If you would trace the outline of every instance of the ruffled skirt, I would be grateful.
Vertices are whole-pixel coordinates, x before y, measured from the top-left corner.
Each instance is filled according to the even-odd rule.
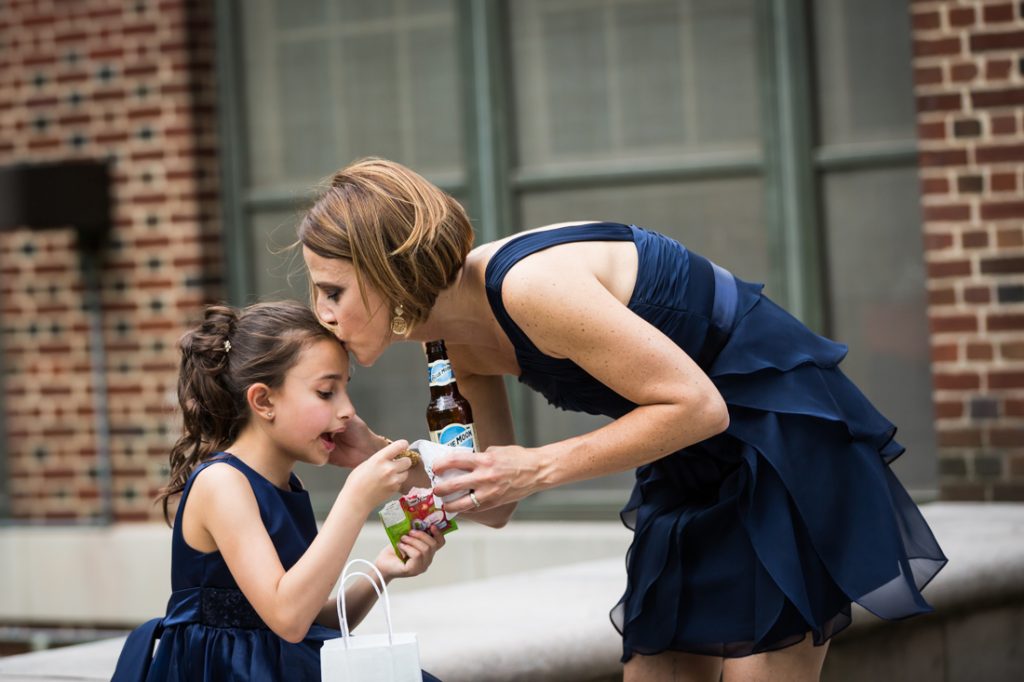
[[[610,617],[623,637],[623,662],[635,654],[651,655],[670,650],[724,657],[739,657],[792,645],[810,634],[819,645],[849,625],[851,601],[885,619],[899,619],[932,610],[919,593],[947,561],[915,504],[888,467],[904,450],[893,438],[896,430],[838,368],[847,348],[814,334],[767,298],[751,295],[753,285],[741,283],[750,301],[708,373],[728,404],[731,425],[721,434],[638,469],[632,496],[620,515],[635,537],[627,555],[628,587]]]

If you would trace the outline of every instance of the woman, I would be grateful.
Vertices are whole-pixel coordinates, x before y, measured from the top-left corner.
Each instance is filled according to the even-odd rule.
[[[508,520],[517,501],[543,489],[635,468],[636,484],[621,517],[635,535],[627,557],[628,585],[611,618],[623,637],[625,680],[818,679],[830,637],[850,623],[850,602],[856,601],[884,618],[900,618],[931,610],[919,593],[946,561],[918,510],[887,466],[904,450],[893,440],[894,428],[837,368],[847,349],[815,335],[750,285],[664,236],[634,226],[590,221],[552,225],[472,249],[472,230],[465,213],[453,199],[399,163],[367,158],[336,173],[298,228],[318,315],[362,365],[372,365],[392,342],[444,338],[462,392],[473,405],[480,454],[448,458],[434,469],[463,468],[470,473],[437,488],[438,495],[468,488],[473,492],[450,506],[498,527]],[[517,447],[502,376],[513,375],[560,408],[612,416],[615,421],[593,432],[536,448]]]

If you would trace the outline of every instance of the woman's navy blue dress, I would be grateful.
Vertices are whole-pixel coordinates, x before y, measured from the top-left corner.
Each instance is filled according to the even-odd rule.
[[[762,285],[747,283],[664,235],[617,223],[593,223],[529,233],[508,241],[492,256],[486,271],[487,296],[495,316],[514,345],[522,381],[558,408],[618,418],[637,406],[594,379],[572,361],[544,356],[508,315],[501,300],[502,283],[509,270],[525,256],[559,244],[583,241],[633,241],[638,252],[638,275],[628,308],[669,337],[707,373],[727,403],[731,423],[725,432],[638,468],[630,498],[620,515],[635,535],[627,556],[628,587],[610,617],[623,637],[623,662],[635,654],[653,655],[668,650],[736,658],[794,644],[810,632],[818,645],[849,625],[851,601],[883,618],[898,619],[932,610],[919,593],[947,561],[922,516],[888,466],[905,450],[893,438],[895,430],[838,367],[848,348],[816,335],[761,293]]]
[[[339,631],[313,623],[303,642],[292,644],[279,637],[265,625],[238,587],[219,551],[204,553],[191,548],[182,537],[181,520],[190,490],[199,473],[214,462],[223,462],[242,472],[252,486],[262,519],[285,570],[290,569],[306,551],[318,532],[309,496],[293,473],[287,490],[280,489],[232,454],[222,453],[195,468],[183,491],[172,533],[172,591],[165,618],[150,621],[131,633],[122,651],[112,682],[254,682],[299,681],[320,682],[320,648],[324,641],[341,636]],[[156,637],[160,639],[154,657],[152,651]],[[436,680],[424,672],[424,681]]]

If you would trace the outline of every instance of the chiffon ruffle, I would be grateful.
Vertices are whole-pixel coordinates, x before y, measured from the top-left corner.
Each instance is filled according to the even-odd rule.
[[[838,368],[847,347],[815,335],[760,292],[760,286],[736,280],[740,291],[740,317],[708,373],[729,406],[730,424],[725,433],[638,469],[634,491],[620,516],[636,534],[627,556],[628,588],[610,617],[624,638],[624,662],[634,654],[650,655],[670,650],[734,658],[788,646],[810,634],[819,645],[850,624],[850,602],[856,602],[883,619],[899,619],[932,610],[919,593],[947,561],[922,516],[888,466],[905,450],[894,439],[895,429]]]

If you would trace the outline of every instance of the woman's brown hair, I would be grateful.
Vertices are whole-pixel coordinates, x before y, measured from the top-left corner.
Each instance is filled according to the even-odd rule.
[[[298,229],[298,242],[323,258],[351,260],[366,305],[365,285],[369,284],[392,306],[401,306],[406,319],[413,324],[426,319],[440,292],[453,284],[473,244],[473,230],[464,209],[455,199],[410,169],[398,163],[378,158],[364,158],[335,173],[302,220]]]
[[[160,492],[156,501],[162,502],[165,520],[170,523],[169,499],[181,492],[195,467],[234,441],[250,418],[246,392],[252,384],[263,383],[272,388],[281,386],[287,372],[296,362],[302,350],[320,339],[338,343],[333,334],[322,326],[306,305],[292,301],[254,304],[241,310],[222,305],[207,306],[201,321],[180,340],[181,359],[178,383],[178,399],[183,418],[183,433],[170,452],[170,481]]]

